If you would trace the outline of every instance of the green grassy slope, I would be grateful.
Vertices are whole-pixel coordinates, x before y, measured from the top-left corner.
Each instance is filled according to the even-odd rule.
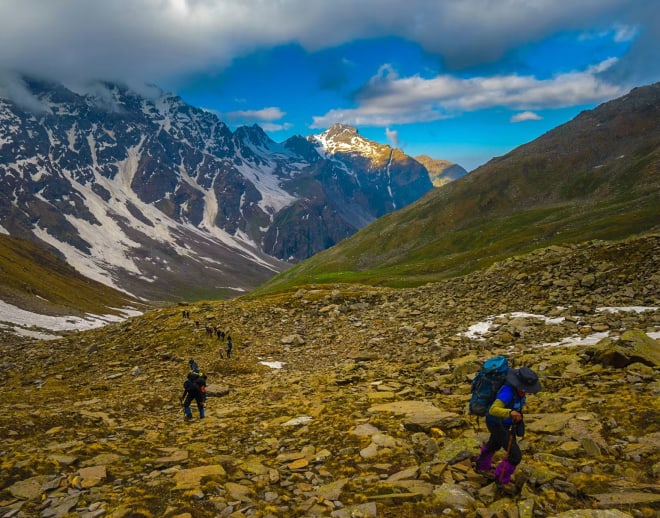
[[[6,235],[0,234],[0,300],[27,310],[43,314],[59,315],[106,314],[118,313],[113,308],[142,305],[130,296],[84,277],[54,254],[28,241]]]
[[[353,282],[394,286],[410,286],[464,274],[503,258],[544,246],[598,239],[615,240],[660,229],[660,87],[659,83],[634,90],[628,95],[581,114],[572,121],[549,132],[538,139],[492,161],[459,180],[431,192],[414,204],[380,219],[345,241],[282,273],[257,290],[255,294],[287,289],[310,283]]]

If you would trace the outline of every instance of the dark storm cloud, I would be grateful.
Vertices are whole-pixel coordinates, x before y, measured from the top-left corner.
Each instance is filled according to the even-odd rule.
[[[583,0],[567,3],[554,0],[410,0],[403,2],[396,0],[337,0],[333,1],[285,0],[266,2],[259,0],[107,0],[100,2],[85,0],[0,0],[0,67],[70,81],[93,78],[156,82],[192,73],[225,67],[234,58],[255,50],[283,44],[298,43],[307,50],[314,51],[361,38],[397,36],[418,42],[425,51],[441,56],[448,67],[458,68],[496,60],[509,50],[525,42],[537,41],[560,30],[579,30],[600,25],[605,29],[618,22],[641,26],[641,35],[628,59],[616,65],[621,74],[641,74],[658,43],[657,10],[648,6],[657,2],[645,0]],[[339,85],[341,74],[328,74],[326,84]]]
[[[349,69],[352,66],[345,61],[340,60],[331,62],[321,70],[319,76],[319,86],[321,89],[328,90],[339,91],[349,83]]]
[[[660,3],[652,1],[647,2],[636,2],[630,11],[622,14],[621,19],[625,21],[627,27],[636,27],[636,33],[631,42],[631,47],[624,59],[622,59],[604,75],[608,80],[619,83],[634,85],[648,84],[660,80],[660,59],[658,59],[658,48],[660,48]]]

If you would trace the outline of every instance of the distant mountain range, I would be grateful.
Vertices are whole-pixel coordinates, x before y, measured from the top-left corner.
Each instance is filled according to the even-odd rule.
[[[331,249],[324,251],[284,272],[259,289],[258,293],[289,288],[311,282],[355,282],[394,286],[408,286],[460,275],[488,266],[498,260],[546,246],[563,245],[596,239],[618,240],[642,233],[660,232],[660,82],[652,85],[636,88],[626,95],[581,114],[537,139],[491,161],[461,178],[426,194],[423,198],[399,211],[386,215]]]
[[[188,105],[178,97],[157,91],[146,97],[118,84],[98,83],[82,95],[55,83],[25,78],[27,96],[20,100],[0,99],[0,232],[48,246],[86,277],[149,300],[231,296],[252,289],[291,265],[335,244],[384,215],[414,202],[434,187],[424,164],[398,150],[363,138],[353,126],[336,125],[318,135],[293,137],[279,144],[271,140],[259,126],[242,127],[233,132],[215,115]]]

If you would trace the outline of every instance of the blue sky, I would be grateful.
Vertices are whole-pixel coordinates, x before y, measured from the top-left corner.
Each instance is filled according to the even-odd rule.
[[[425,154],[459,163],[469,170],[528,141],[576,116],[579,112],[626,93],[631,88],[660,80],[660,65],[656,49],[660,48],[660,2],[656,0],[574,0],[570,3],[547,0],[241,0],[127,0],[44,2],[40,0],[0,0],[0,93],[9,91],[16,73],[29,73],[60,80],[73,87],[95,79],[119,80],[133,84],[152,83],[177,94],[191,104],[215,112],[231,127],[259,123],[276,142],[293,135],[319,133],[336,121],[354,125],[365,137],[399,147],[411,155]]]

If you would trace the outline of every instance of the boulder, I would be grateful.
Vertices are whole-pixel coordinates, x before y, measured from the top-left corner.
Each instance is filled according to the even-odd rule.
[[[435,488],[433,492],[438,501],[445,505],[450,507],[458,511],[465,512],[472,510],[475,504],[475,499],[465,490],[458,485],[446,483]]]
[[[225,385],[215,384],[208,384],[206,387],[206,391],[207,397],[220,397],[228,395],[230,391],[229,387]]]
[[[525,424],[527,431],[539,433],[545,433],[556,434],[561,432],[575,415],[574,413],[548,413],[541,416],[537,419],[538,416],[526,415]]]
[[[80,494],[74,494],[59,498],[52,502],[51,506],[43,510],[41,514],[42,518],[62,518],[68,515],[69,512],[77,505],[80,498]]]
[[[44,490],[43,487],[49,477],[44,475],[40,475],[14,483],[13,485],[8,488],[9,493],[15,498],[32,499],[39,497]]]
[[[303,345],[305,344],[305,340],[301,335],[297,334],[291,334],[293,335],[288,335],[281,338],[280,342],[284,345],[293,345],[298,346]]]
[[[236,483],[232,482],[227,482],[225,485],[225,489],[227,493],[231,499],[240,501],[246,503],[251,503],[252,501],[253,492],[251,488],[243,484]]]
[[[436,407],[431,403],[423,401],[407,400],[409,401],[400,401],[375,405],[369,408],[369,413],[386,412],[404,416],[403,423],[404,427],[410,431],[421,431],[428,432],[433,428],[446,429],[461,426],[462,422],[461,416],[455,413],[444,411]]]
[[[660,503],[660,494],[656,493],[651,493],[632,490],[634,491],[624,491],[596,494],[590,495],[597,500],[599,507],[618,507],[633,508],[637,506],[657,504]]]
[[[197,489],[200,485],[202,479],[206,477],[223,477],[227,475],[224,469],[221,465],[205,465],[179,471],[175,473],[173,479],[176,485],[174,489],[179,490]]]
[[[106,467],[103,465],[99,465],[97,466],[93,466],[79,469],[80,484],[83,489],[87,489],[95,486],[99,484],[106,478],[107,474]]]
[[[317,495],[321,498],[325,500],[338,500],[344,487],[350,480],[346,478],[342,478],[335,481],[331,482],[319,487],[317,491]]]
[[[475,437],[463,437],[446,441],[440,450],[435,456],[436,461],[443,463],[453,464],[469,458],[477,454],[482,443]]]
[[[655,339],[650,337],[642,331],[636,329],[624,332],[619,339],[605,338],[598,342],[589,353],[591,357],[592,362],[614,367],[619,368],[623,368],[632,363],[639,362],[652,367],[656,367],[660,366],[660,343]]]

